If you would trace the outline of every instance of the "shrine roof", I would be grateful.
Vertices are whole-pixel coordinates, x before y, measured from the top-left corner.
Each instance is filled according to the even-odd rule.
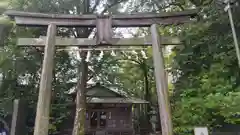
[[[103,103],[107,104],[111,103],[115,103],[120,104],[118,103],[123,104],[146,104],[150,102],[141,99],[135,98],[111,98],[107,97],[109,98],[104,97],[106,98],[102,97],[88,97],[87,99],[87,103]]]
[[[86,96],[89,97],[126,97],[128,96],[126,92],[122,90],[117,89],[112,87],[113,88],[107,87],[106,86],[99,84],[101,83],[97,83],[93,85],[88,85],[86,89]],[[77,90],[75,86],[74,88],[69,90],[68,93],[69,94],[76,94],[76,90]]]
[[[150,102],[144,100],[128,96],[128,95],[125,91],[117,89],[109,88],[98,83],[96,83],[96,84],[92,86],[88,86],[87,90],[86,88],[87,103],[123,103],[140,104],[145,104]],[[76,88],[73,90],[68,92],[68,94],[76,94]]]

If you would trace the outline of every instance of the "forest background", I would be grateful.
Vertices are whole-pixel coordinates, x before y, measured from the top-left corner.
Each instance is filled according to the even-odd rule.
[[[45,13],[80,14],[105,12],[118,13],[151,12],[158,13],[164,11],[180,11],[188,9],[199,8],[199,16],[195,22],[179,26],[173,26],[159,27],[159,33],[163,36],[178,36],[183,42],[183,48],[173,48],[165,56],[166,68],[169,74],[169,89],[172,111],[174,130],[175,134],[186,134],[192,131],[193,126],[208,126],[210,129],[230,124],[240,124],[240,72],[234,47],[231,30],[227,14],[223,9],[225,5],[219,0],[178,0],[174,1],[152,0],[91,0],[89,3],[84,0],[0,0],[0,15],[7,9],[12,9],[24,11],[39,12]],[[113,87],[123,90],[130,95],[150,101],[152,107],[157,105],[156,89],[153,72],[152,52],[150,48],[143,51],[127,51],[115,52],[115,56],[111,51],[104,51],[104,56],[100,51],[93,52],[87,63],[84,57],[80,60],[77,52],[58,51],[55,56],[55,64],[53,80],[53,84],[50,134],[57,134],[62,121],[68,118],[68,110],[64,109],[72,102],[66,93],[76,86],[79,73],[85,68],[86,78],[85,83],[91,80],[91,82],[100,82],[106,86]],[[39,85],[41,67],[43,56],[43,49],[39,48],[20,48],[16,46],[16,41],[17,37],[39,37],[42,33],[46,32],[46,28],[38,29],[33,29],[17,28],[13,22],[8,20],[3,14],[0,19],[0,24],[8,26],[6,30],[10,31],[0,49],[0,73],[1,77],[0,94],[0,115],[5,118],[12,110],[11,106],[13,99],[20,98],[27,100],[28,106],[28,114],[27,119],[28,133],[32,135],[35,116]],[[123,29],[115,31],[117,36],[126,36],[126,34],[133,36],[149,35],[148,29]],[[238,37],[240,37],[240,7],[233,7],[233,16]],[[58,35],[69,37],[74,35],[71,30],[59,30]],[[86,29],[79,32],[77,36],[84,37],[88,37],[91,31]],[[85,56],[82,52],[80,55]]]

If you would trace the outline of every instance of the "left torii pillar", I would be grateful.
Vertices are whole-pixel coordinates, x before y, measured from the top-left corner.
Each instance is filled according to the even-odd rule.
[[[42,69],[40,84],[39,94],[38,99],[36,116],[35,121],[34,135],[48,135],[49,123],[49,114],[50,110],[52,85],[53,67],[54,59],[55,45],[56,29],[56,25],[54,24],[49,24],[48,27],[46,43],[44,53],[44,58],[43,62]]]

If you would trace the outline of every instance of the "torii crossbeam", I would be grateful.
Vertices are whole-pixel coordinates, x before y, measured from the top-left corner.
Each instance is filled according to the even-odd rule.
[[[95,18],[104,18],[100,15],[87,14],[85,15],[79,15],[57,14],[48,14],[38,13],[24,12],[18,11],[10,10],[5,12],[5,14],[11,17],[14,17],[17,25],[36,26],[44,26],[48,25],[52,23],[56,24],[57,26],[72,27],[96,27],[97,23],[97,19]],[[126,14],[120,14],[112,15],[110,16],[112,21],[112,27],[148,27],[154,24],[168,25],[173,24],[180,24],[184,23],[189,22],[190,18],[196,16],[197,10],[185,10],[187,11],[176,12],[172,12],[152,13],[148,13]]]
[[[75,46],[81,47],[85,46],[90,47],[98,47],[103,45],[108,46],[121,46],[122,43],[124,47],[125,46],[131,46],[138,45],[135,43],[129,43],[124,42],[123,43],[124,39],[122,39],[121,43],[119,38],[117,43],[116,39],[112,38],[112,27],[151,27],[151,38],[148,43],[142,43],[143,47],[145,45],[152,45],[153,51],[153,58],[158,100],[159,110],[162,129],[162,135],[173,135],[172,124],[170,108],[168,96],[168,87],[165,70],[162,49],[162,41],[165,41],[158,35],[157,24],[163,25],[180,24],[188,22],[197,15],[197,10],[186,10],[188,11],[152,14],[148,13],[142,14],[131,14],[125,15],[121,14],[115,15],[68,15],[50,14],[34,13],[14,11],[9,11],[5,12],[5,14],[15,19],[17,25],[30,26],[48,26],[47,38],[40,38],[42,42],[34,42],[39,39],[19,39],[19,45],[26,45],[43,46],[45,43],[45,49],[39,94],[37,109],[37,113],[35,123],[34,135],[48,135],[49,111],[51,95],[51,87],[53,63],[54,52],[54,48],[57,42],[60,46],[68,46],[72,44],[68,42],[75,43]],[[84,39],[89,41],[81,42],[79,41],[83,39],[75,39],[71,41],[67,39],[68,41],[64,43],[60,43],[61,39],[56,38],[56,29],[58,26],[71,27],[97,27],[97,36],[95,40]],[[142,39],[142,42],[146,41]],[[93,46],[89,44],[95,44]],[[169,44],[174,43],[170,42]]]

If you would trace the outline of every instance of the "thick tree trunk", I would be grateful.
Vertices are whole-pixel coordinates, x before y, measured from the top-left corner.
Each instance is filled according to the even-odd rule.
[[[88,63],[85,61],[87,56],[87,52],[85,51],[81,52],[79,52],[79,53],[81,57],[81,64],[79,65],[78,72],[79,77],[77,85],[76,106],[76,112],[75,117],[73,130],[72,135],[85,135],[85,128],[86,110],[86,100],[85,91],[88,79]],[[91,32],[92,31],[87,28],[81,29],[81,28],[76,30],[78,39],[79,38],[84,38],[88,37]],[[84,12],[85,14],[89,13],[90,4],[89,0],[85,0],[83,1],[84,7]],[[80,14],[82,5],[81,7],[80,3],[79,6],[78,5],[77,10],[78,14]]]
[[[79,69],[79,79],[77,84],[77,88],[76,107],[76,111],[73,130],[72,135],[84,135],[85,133],[85,129],[86,109],[86,100],[85,91],[88,79],[88,62],[84,61],[86,60],[87,53],[88,52],[84,51],[80,53],[80,54],[82,61]],[[85,28],[83,29],[76,29],[76,33],[77,33],[76,37],[79,38],[84,38],[88,37],[92,30],[92,29]],[[99,2],[98,1],[91,12],[90,9],[90,0],[83,0],[84,8],[83,14],[88,14],[93,12],[99,4]],[[80,14],[82,6],[82,5],[79,4],[79,6],[77,6],[77,13]],[[120,2],[117,2],[113,4],[109,7],[116,5]],[[106,10],[108,9],[104,9],[104,11]]]
[[[79,79],[77,85],[77,89],[76,106],[76,111],[74,123],[74,127],[73,130],[72,135],[84,135],[85,133],[85,127],[86,109],[86,102],[85,91],[87,82],[88,74],[88,64],[85,60],[86,58],[87,52],[83,51],[85,52],[80,52],[80,57],[81,55],[82,60],[81,64],[78,70],[79,70]]]

